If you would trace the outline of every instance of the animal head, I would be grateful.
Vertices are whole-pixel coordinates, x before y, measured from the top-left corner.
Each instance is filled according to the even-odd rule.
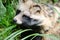
[[[30,26],[35,25],[39,26],[42,25],[47,26],[51,26],[56,22],[57,18],[57,14],[53,11],[52,7],[51,7],[48,5],[42,4],[38,4],[34,2],[31,0],[20,0],[18,5],[17,6],[16,16],[14,17],[14,21],[18,24],[22,24]]]

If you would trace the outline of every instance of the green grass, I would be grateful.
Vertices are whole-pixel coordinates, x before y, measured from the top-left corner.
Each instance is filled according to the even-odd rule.
[[[13,17],[14,17],[16,13],[15,9],[16,11],[16,5],[18,4],[18,0],[0,0],[0,40],[19,40],[21,39],[19,38],[21,34],[22,32],[23,34],[23,32],[31,30],[31,29],[22,30],[22,29],[17,28],[15,23],[13,23]],[[34,36],[31,40],[35,37],[38,36],[43,36],[51,38],[54,40],[58,40],[60,39],[54,36],[43,34],[33,33],[35,34],[32,34],[28,36],[27,36],[20,40],[22,40],[24,40],[29,37]],[[54,0],[55,2],[59,0]],[[35,1],[38,2],[40,1]]]

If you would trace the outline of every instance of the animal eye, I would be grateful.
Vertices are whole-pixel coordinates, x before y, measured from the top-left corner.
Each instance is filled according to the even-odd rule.
[[[17,16],[21,11],[22,10],[17,10],[16,13]]]
[[[40,13],[40,10],[35,11],[38,12]]]
[[[24,15],[23,15],[22,17],[28,20],[32,19],[28,16]]]
[[[29,17],[25,15],[21,16],[24,17],[29,18]]]

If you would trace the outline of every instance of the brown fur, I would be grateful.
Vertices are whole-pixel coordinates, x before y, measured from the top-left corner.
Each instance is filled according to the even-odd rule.
[[[42,33],[44,34],[45,33],[45,34],[53,34],[58,36],[60,35],[60,23],[59,22],[57,22],[58,18],[59,18],[58,12],[60,12],[60,8],[57,7],[55,6],[53,6],[48,4],[38,4],[34,2],[32,0],[23,0],[24,1],[19,3],[19,5],[18,6],[17,9],[19,8],[19,10],[22,10],[23,12],[21,12],[22,14],[20,16],[22,16],[23,14],[29,16],[30,18],[37,19],[37,20],[41,20],[42,18],[43,22],[41,24],[38,24],[40,26],[42,25],[43,26],[43,29],[42,30],[43,30]],[[18,18],[19,17],[19,15],[15,17],[15,19],[18,19],[22,21],[23,19],[20,17],[20,19]],[[50,40],[50,39],[45,38],[43,40]],[[47,32],[46,30],[48,30]],[[57,9],[55,10],[55,9]],[[58,10],[56,11],[56,10]],[[21,22],[21,23],[23,23]],[[45,31],[43,32],[43,31]],[[24,2],[24,3],[23,3]],[[25,13],[26,12],[26,13]],[[19,22],[20,22],[20,21]]]

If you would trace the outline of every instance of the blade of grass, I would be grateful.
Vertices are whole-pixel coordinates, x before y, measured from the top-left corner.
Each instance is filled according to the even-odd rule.
[[[32,36],[35,36],[39,33],[34,33],[36,34],[32,34],[25,37],[20,40],[24,40]]]
[[[10,38],[11,39],[6,38],[5,40],[8,40],[6,39],[11,40],[14,38],[18,35],[26,31],[30,31],[32,29],[25,29],[27,30],[19,31],[19,30],[15,32],[9,36]],[[12,37],[11,38],[11,36],[12,36]]]
[[[7,28],[1,33],[0,32],[0,36],[7,32],[8,31],[16,27],[16,25],[12,25],[14,26],[11,26]]]
[[[23,31],[21,30],[19,30],[15,32],[10,35],[6,38],[3,40],[7,40],[19,32]]]
[[[42,36],[48,38],[50,38],[54,40],[60,40],[60,39],[53,35],[49,34],[42,34],[34,33],[36,34],[32,34],[25,37],[20,40],[24,40],[32,36]]]
[[[32,40],[37,36],[35,36],[30,39]]]

